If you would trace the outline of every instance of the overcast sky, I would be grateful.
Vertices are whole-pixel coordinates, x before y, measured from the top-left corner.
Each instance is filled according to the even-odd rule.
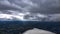
[[[47,15],[53,16],[49,14],[58,14],[58,16],[60,17],[59,15],[60,15],[59,13],[60,13],[60,0],[0,0],[0,13],[4,15],[6,14],[8,15],[9,14],[9,15],[15,15],[16,16],[16,15],[20,17],[20,13],[24,14],[24,15],[22,19],[26,18],[24,17],[25,15],[28,15],[28,16],[33,16],[33,18],[32,17],[29,17],[29,19],[33,19],[34,18],[34,19],[38,19],[38,17],[40,18],[42,18],[42,17],[47,18],[48,17]],[[53,17],[55,17],[55,16],[58,17],[56,15],[52,17],[49,18],[51,21]],[[35,15],[35,17],[33,15]],[[38,14],[39,16],[37,16]],[[42,14],[42,17],[41,17]],[[17,18],[17,17],[14,17]],[[36,14],[36,15],[35,14]],[[37,17],[36,17],[37,16]],[[12,17],[11,17],[12,18]],[[51,18],[51,19],[50,19]]]
[[[32,12],[35,13],[33,12],[40,13],[47,13],[45,14],[49,13],[47,14],[52,13],[60,13],[60,4],[59,0],[0,0],[0,10],[15,10],[13,9],[18,10],[27,10],[25,11],[30,10],[30,12]]]

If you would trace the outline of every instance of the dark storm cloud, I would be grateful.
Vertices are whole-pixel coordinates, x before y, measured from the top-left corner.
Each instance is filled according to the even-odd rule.
[[[31,11],[36,13],[37,11],[37,13],[50,14],[60,13],[60,0],[31,0],[35,2],[39,5],[39,8],[35,8],[34,10],[34,7]]]
[[[14,14],[16,16],[16,13],[18,15],[18,14],[22,13],[22,14],[25,14],[26,12],[29,12],[29,14],[27,14],[25,16],[27,15],[30,16],[29,18],[30,19],[30,17],[32,16],[31,20],[33,20],[32,18],[39,20],[38,19],[41,19],[41,18],[45,20],[46,18],[52,20],[53,17],[56,17],[56,14],[60,13],[60,1],[59,0],[0,0],[0,13],[2,13],[4,15],[4,14],[10,14],[11,15],[11,14]],[[55,16],[51,16],[50,18],[48,15],[55,14]],[[39,16],[37,16],[37,14],[39,13]],[[44,16],[47,16],[46,18]],[[42,15],[42,17],[40,15]],[[43,16],[44,18],[42,18]],[[32,15],[30,16],[30,15]],[[35,14],[36,14],[36,15]],[[47,15],[46,15],[47,14]],[[20,15],[19,16],[20,16]],[[35,16],[34,16],[35,15]],[[37,17],[36,16],[37,16]],[[40,16],[40,17],[39,16]],[[17,18],[17,17],[16,17]],[[47,18],[48,17],[48,18]]]
[[[13,3],[12,4],[7,0],[0,0],[0,10],[20,10],[22,8],[17,5]]]
[[[60,13],[60,4],[59,0],[0,0],[0,10],[8,10],[6,9],[11,10],[17,10],[15,9],[20,10],[26,10],[24,11],[28,10],[32,13],[33,12],[34,13],[38,13],[49,14]],[[13,5],[14,3],[14,7]],[[35,7],[34,8],[34,6],[35,6]],[[37,6],[39,7],[36,7]],[[3,8],[2,9],[2,7],[3,7]],[[20,7],[20,8],[19,9],[19,7]]]

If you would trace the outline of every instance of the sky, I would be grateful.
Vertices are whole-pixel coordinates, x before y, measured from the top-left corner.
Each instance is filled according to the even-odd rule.
[[[0,16],[5,17],[3,19],[10,19],[10,20],[13,20],[15,18],[19,20],[38,20],[38,21],[43,21],[44,20],[44,21],[59,21],[60,18],[59,17],[60,17],[60,14],[59,13],[60,13],[60,0],[0,0]],[[6,18],[7,16],[10,17],[10,18]],[[2,15],[5,15],[5,16],[2,16]],[[53,19],[53,17],[56,17]],[[20,14],[22,14],[22,16]],[[11,17],[12,19],[10,19]],[[9,16],[12,15],[12,16]],[[55,15],[55,16],[52,16]],[[6,15],[8,15],[6,16]],[[13,17],[15,17],[13,18]],[[57,16],[58,15],[58,16]],[[26,17],[27,17],[27,18]]]

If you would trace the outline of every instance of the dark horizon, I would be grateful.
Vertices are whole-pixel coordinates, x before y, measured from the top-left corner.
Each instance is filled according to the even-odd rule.
[[[17,33],[21,32],[22,33],[30,29],[36,28],[45,30],[57,33],[58,34],[60,33],[60,22],[45,22],[33,21],[0,21],[0,31],[3,32],[7,32],[8,33],[9,32],[12,34],[13,31],[13,33]],[[9,31],[11,30],[12,32]]]

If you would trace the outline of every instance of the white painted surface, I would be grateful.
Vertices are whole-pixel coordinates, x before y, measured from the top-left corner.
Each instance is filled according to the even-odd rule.
[[[48,31],[35,28],[31,30],[29,30],[23,33],[24,34],[55,34],[55,33]]]

